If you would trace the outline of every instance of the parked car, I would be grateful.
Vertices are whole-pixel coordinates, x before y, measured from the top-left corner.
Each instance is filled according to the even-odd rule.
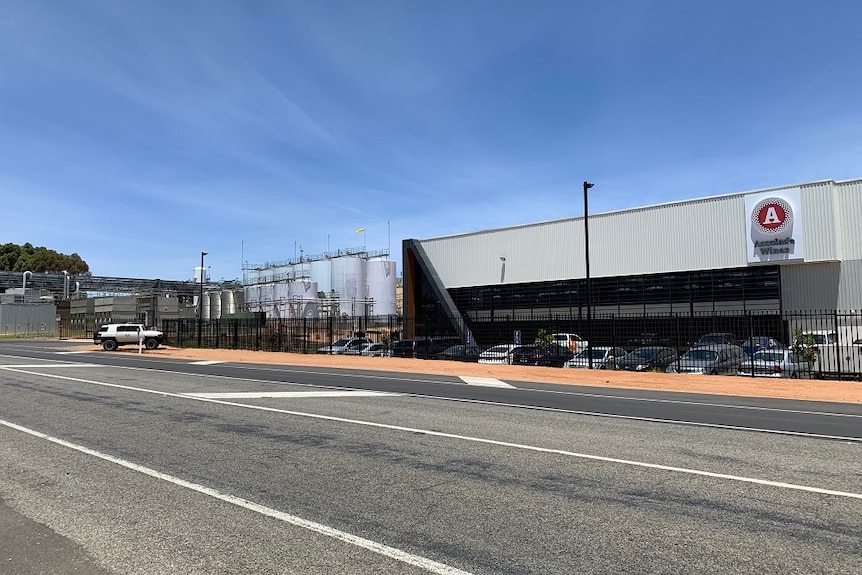
[[[673,348],[658,346],[648,346],[635,349],[616,361],[616,369],[632,371],[648,371],[659,370],[664,371],[671,363],[677,359],[677,353]]]
[[[141,344],[149,350],[153,350],[159,347],[164,341],[164,333],[156,329],[148,329],[143,324],[131,323],[101,325],[94,333],[93,342],[97,345],[101,344],[105,351],[114,351],[119,346],[132,344],[137,345]]]
[[[588,342],[577,334],[571,333],[556,333],[552,335],[552,343],[561,347],[568,349],[575,354],[587,348]]]
[[[748,358],[741,346],[726,344],[713,344],[694,347],[685,352],[680,358],[669,365],[665,370],[669,373],[704,374],[711,375],[726,374],[735,375],[739,364]]]
[[[414,357],[421,359],[436,359],[439,353],[450,347],[459,343],[459,341],[450,339],[422,339],[415,340],[414,351]]]
[[[837,335],[835,332],[824,330],[806,331],[803,335],[812,337],[815,346],[832,345],[837,344]]]
[[[440,359],[453,361],[474,362],[478,362],[480,354],[483,350],[479,347],[474,345],[468,345],[458,344],[447,348],[438,354],[436,358]]]
[[[497,364],[511,364],[511,352],[518,346],[514,344],[499,344],[491,347],[480,353],[478,363]]]
[[[773,338],[765,336],[755,336],[747,339],[740,345],[749,357],[758,351],[765,349],[774,349],[783,347],[782,344]]]
[[[512,351],[511,356],[511,363],[514,365],[529,365],[538,366],[561,367],[574,356],[574,353],[567,348],[554,344],[547,347],[541,347],[533,345],[520,346]]]
[[[614,369],[616,360],[626,355],[625,349],[619,347],[601,346],[596,346],[580,352],[571,359],[565,363],[564,367],[573,368],[589,368],[589,363],[590,355],[592,355],[592,363],[593,369]]]
[[[387,347],[380,343],[364,343],[358,346],[346,349],[343,353],[345,355],[357,355],[369,357],[381,357],[385,355]]]
[[[737,374],[741,376],[769,377],[780,378],[801,378],[809,376],[811,366],[801,355],[786,348],[760,350],[750,358],[740,364],[737,369]]]
[[[460,343],[456,340],[426,338],[428,339],[410,339],[393,342],[390,347],[392,357],[403,357],[410,358],[431,359],[435,358],[438,354],[447,348]]]
[[[407,357],[411,358],[414,357],[414,351],[415,341],[411,339],[404,340],[393,341],[390,345],[390,355],[393,357]]]
[[[739,340],[733,333],[725,332],[716,332],[714,333],[708,333],[701,336],[692,347],[710,345],[719,345],[723,344],[738,345]]]
[[[629,348],[632,349],[639,347],[654,346],[666,347],[671,346],[671,340],[668,338],[660,337],[657,333],[645,332],[640,334],[636,337],[629,340],[624,344]]]
[[[363,344],[368,343],[373,343],[369,338],[363,337],[346,337],[338,340],[330,345],[322,346],[317,349],[317,354],[342,354],[347,350],[358,347]]]

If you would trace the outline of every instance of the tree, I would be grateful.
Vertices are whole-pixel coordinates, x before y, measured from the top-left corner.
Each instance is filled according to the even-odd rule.
[[[36,273],[46,272],[57,273],[66,271],[73,275],[89,273],[89,266],[76,252],[70,256],[42,247],[35,247],[29,243],[19,246],[10,242],[0,246],[0,271],[15,271],[19,272],[30,271]]]
[[[818,358],[818,349],[813,334],[804,332],[800,327],[794,328],[794,336],[792,344],[790,346],[790,351],[799,355],[807,363],[809,374],[813,369],[814,365]]]
[[[537,335],[535,339],[535,345],[540,348],[544,349],[548,349],[554,341],[553,335],[549,333],[544,329],[539,329]]]

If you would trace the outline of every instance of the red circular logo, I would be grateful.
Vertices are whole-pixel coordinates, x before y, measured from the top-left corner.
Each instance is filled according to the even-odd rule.
[[[779,233],[787,229],[792,225],[793,219],[792,209],[788,202],[780,198],[768,198],[758,203],[752,211],[752,224],[763,232],[771,235]]]
[[[779,204],[774,203],[763,206],[758,213],[758,220],[761,226],[767,229],[774,229],[783,224],[786,216],[783,207]]]

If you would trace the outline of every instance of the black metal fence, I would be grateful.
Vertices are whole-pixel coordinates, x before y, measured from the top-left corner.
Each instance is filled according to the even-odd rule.
[[[822,311],[787,313],[764,311],[691,314],[644,314],[596,315],[589,326],[584,317],[550,314],[529,314],[498,317],[474,317],[442,318],[438,316],[412,317],[385,316],[278,319],[253,318],[198,321],[194,319],[168,320],[157,326],[166,334],[166,343],[173,346],[311,353],[344,337],[365,336],[376,342],[387,344],[400,339],[436,339],[457,340],[483,347],[505,343],[533,343],[541,331],[550,334],[559,333],[592,334],[592,345],[620,347],[630,350],[644,345],[660,345],[670,347],[681,353],[707,333],[729,334],[740,343],[749,338],[769,336],[785,346],[792,345],[797,330],[819,335],[817,372],[827,376],[862,378],[862,312]],[[90,337],[92,333],[77,333],[65,329],[60,337]],[[114,322],[125,321],[114,317]]]

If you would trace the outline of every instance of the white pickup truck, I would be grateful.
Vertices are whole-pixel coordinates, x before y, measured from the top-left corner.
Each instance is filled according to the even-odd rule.
[[[149,351],[158,348],[164,340],[163,332],[146,328],[143,324],[131,323],[121,324],[102,324],[94,334],[94,344],[101,345],[105,351],[115,351],[119,345],[137,344],[142,343]]]

